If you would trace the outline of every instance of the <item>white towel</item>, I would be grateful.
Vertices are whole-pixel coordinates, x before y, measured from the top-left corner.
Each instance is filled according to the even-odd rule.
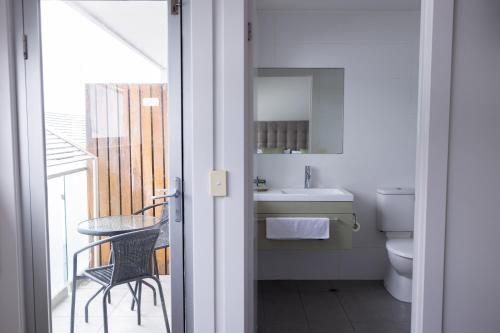
[[[266,220],[266,239],[329,239],[329,218],[323,217],[268,217]]]

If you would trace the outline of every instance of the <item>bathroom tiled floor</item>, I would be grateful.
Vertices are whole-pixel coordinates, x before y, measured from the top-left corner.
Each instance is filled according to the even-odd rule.
[[[372,333],[397,333],[410,332],[410,320],[411,304],[397,301],[385,290],[381,281],[259,281],[258,302],[258,313],[259,333]]]

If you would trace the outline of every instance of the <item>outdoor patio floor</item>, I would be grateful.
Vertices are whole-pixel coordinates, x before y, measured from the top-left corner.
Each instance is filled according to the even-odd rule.
[[[142,320],[140,327],[137,324],[137,312],[130,309],[132,298],[130,291],[126,285],[121,285],[112,289],[111,294],[112,302],[108,306],[108,321],[109,333],[136,333],[145,332],[149,333],[166,332],[159,296],[158,297],[157,307],[153,303],[153,295],[151,289],[147,287],[143,287],[141,316]],[[93,282],[85,282],[77,288],[76,298],[75,333],[96,333],[104,332],[103,328],[102,307],[102,296],[100,295],[94,299],[89,307],[89,322],[85,324],[84,315],[84,306],[88,299],[99,289],[99,285]],[[55,306],[52,312],[52,319],[53,333],[66,333],[70,332],[70,319],[71,297],[69,297],[62,302]],[[171,312],[170,307],[170,276],[162,276],[160,277],[165,298],[169,320]]]

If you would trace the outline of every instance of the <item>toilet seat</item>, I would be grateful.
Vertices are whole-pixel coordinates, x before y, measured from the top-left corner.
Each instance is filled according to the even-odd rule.
[[[391,240],[387,240],[386,245],[387,250],[390,252],[405,258],[412,259],[413,259],[413,239],[389,239]]]

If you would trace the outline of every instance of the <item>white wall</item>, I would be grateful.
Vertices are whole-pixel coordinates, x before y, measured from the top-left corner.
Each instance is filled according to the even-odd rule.
[[[304,165],[313,166],[313,185],[318,187],[343,186],[355,194],[355,209],[362,227],[361,231],[353,235],[353,249],[345,251],[304,252],[268,251],[259,253],[259,277],[264,278],[343,279],[382,279],[387,261],[384,235],[375,228],[375,189],[381,186],[414,186],[417,102],[419,22],[419,11],[380,12],[288,11],[259,11],[257,35],[258,46],[257,67],[345,67],[344,134],[344,153],[339,155],[258,155],[256,175],[266,178],[272,187],[303,187]]]
[[[493,0],[456,0],[455,4],[451,114],[449,153],[448,198],[446,233],[443,332],[500,332],[500,319],[498,312],[500,305],[500,262],[498,258],[500,251],[500,221],[498,209],[500,201],[500,51],[500,2]]]
[[[264,76],[256,78],[257,96],[256,120],[261,121],[293,121],[310,120],[311,111],[312,77],[308,76],[292,76],[272,77]]]
[[[22,294],[22,274],[21,233],[18,188],[17,153],[16,148],[15,85],[14,58],[11,52],[13,47],[12,30],[11,2],[7,0],[0,0],[0,113],[2,117],[0,124],[0,152],[2,159],[0,166],[0,296],[0,315],[1,331],[15,333],[24,331],[23,323],[24,317]]]

